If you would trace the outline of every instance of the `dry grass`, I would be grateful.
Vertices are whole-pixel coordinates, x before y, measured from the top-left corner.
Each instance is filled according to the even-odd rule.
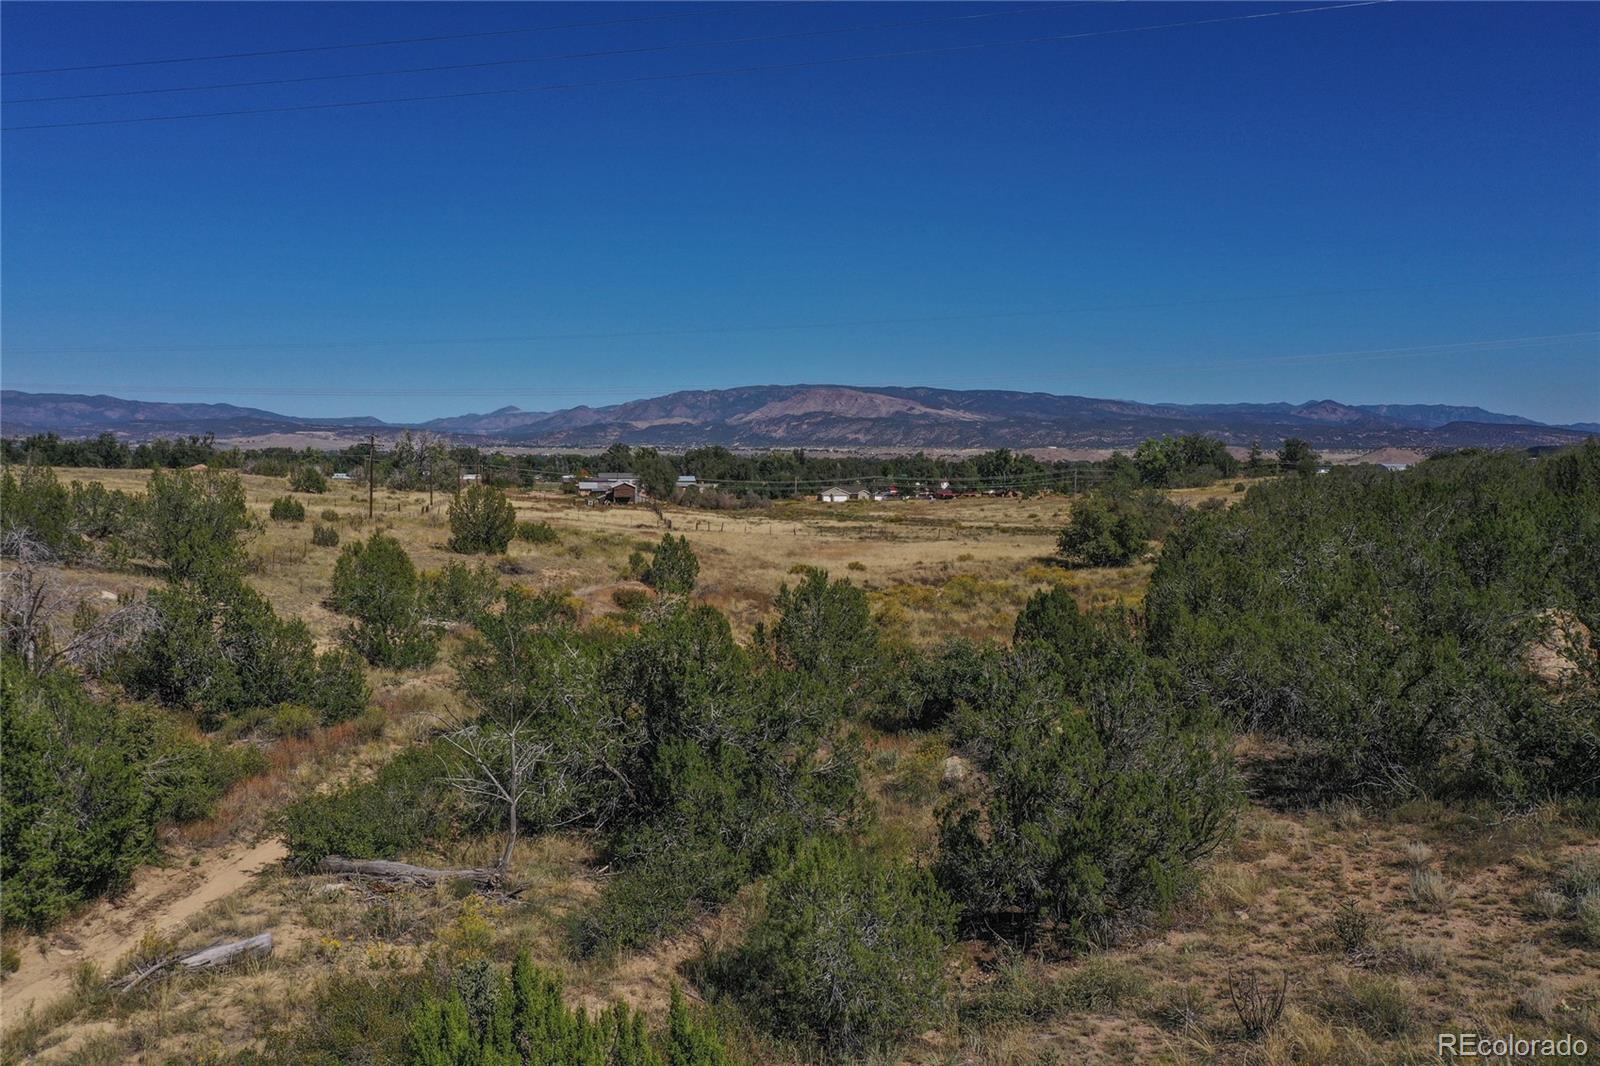
[[[1510,821],[1422,802],[1387,811],[1345,803],[1293,813],[1249,807],[1235,842],[1209,866],[1201,892],[1171,917],[1086,960],[996,959],[990,945],[967,943],[954,966],[964,1005],[892,1057],[907,1063],[1389,1063],[1430,1061],[1432,1034],[1439,1026],[1537,1036],[1572,1031],[1600,1041],[1600,947],[1586,939],[1600,860],[1594,832],[1552,807]],[[183,947],[268,928],[279,938],[275,958],[257,969],[175,980],[131,997],[112,997],[93,979],[26,1020],[7,1017],[6,1062],[209,1061],[249,1045],[305,1012],[318,980],[335,971],[373,977],[419,967],[427,954],[484,950],[501,959],[525,944],[591,1007],[619,997],[655,1013],[703,944],[729,942],[747,918],[747,897],[655,948],[607,962],[573,963],[564,949],[565,920],[600,888],[591,840],[556,835],[523,846],[516,875],[529,887],[516,902],[489,904],[442,890],[371,896],[317,877],[261,876],[167,932]],[[1056,583],[1087,605],[1139,602],[1152,567],[1069,571],[1050,562],[1070,502],[1051,498],[840,504],[786,503],[758,512],[666,511],[702,559],[700,597],[726,611],[742,634],[764,617],[795,566],[823,566],[866,587],[883,624],[910,640],[1009,636],[1012,615],[1032,590]],[[429,672],[374,674],[377,717],[275,744],[271,771],[229,795],[214,820],[184,830],[185,855],[254,835],[288,796],[368,772],[413,737],[452,699],[448,654]],[[424,494],[378,493],[376,523],[365,520],[365,492],[341,485],[323,497],[306,497],[308,522],[266,524],[251,548],[258,561],[250,579],[282,612],[305,618],[321,642],[333,642],[343,621],[323,607],[337,550],[309,546],[311,519],[333,508],[343,541],[382,525],[428,570],[448,562],[443,496],[430,515]],[[592,507],[560,495],[516,494],[519,519],[548,522],[560,535],[554,544],[512,543],[504,582],[576,591],[589,619],[610,615],[628,555],[664,532],[648,510]],[[893,853],[926,857],[935,838],[947,748],[941,739],[862,731],[870,794],[879,816],[870,844]],[[1266,1034],[1247,1036],[1228,999],[1229,972],[1287,977],[1287,1009]],[[469,838],[411,859],[466,864],[492,859],[496,841]],[[148,587],[151,576],[71,570],[88,594]],[[138,491],[145,475],[126,471],[64,471],[62,475]],[[245,477],[250,503],[263,514],[283,480]],[[1184,503],[1234,498],[1229,486],[1175,493]],[[768,1062],[800,1062],[801,1054],[754,1043],[753,1050]],[[1246,738],[1240,758],[1267,758],[1268,746]]]

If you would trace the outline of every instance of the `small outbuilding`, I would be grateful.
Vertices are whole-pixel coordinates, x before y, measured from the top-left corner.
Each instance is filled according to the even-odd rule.
[[[635,485],[627,482],[620,482],[611,486],[605,493],[606,502],[625,504],[630,504],[636,501],[639,495],[639,491]]]

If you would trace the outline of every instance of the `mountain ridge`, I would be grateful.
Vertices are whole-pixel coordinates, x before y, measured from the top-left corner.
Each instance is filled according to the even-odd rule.
[[[1293,403],[1175,404],[1004,390],[958,390],[919,386],[868,387],[802,383],[681,391],[597,407],[582,405],[555,411],[528,411],[509,404],[488,412],[441,417],[418,423],[389,423],[370,416],[306,417],[223,403],[177,403],[126,400],[114,396],[0,391],[0,433],[12,436],[43,432],[82,437],[110,432],[129,439],[211,433],[222,439],[310,430],[396,433],[424,429],[467,441],[536,447],[595,447],[617,442],[678,447],[718,444],[744,448],[829,447],[865,449],[1130,447],[1147,437],[1200,431],[1241,447],[1257,440],[1270,449],[1287,436],[1299,436],[1323,448],[1541,446],[1576,442],[1593,432],[1593,424],[1559,426],[1469,406],[1430,404],[1351,405],[1329,398]]]

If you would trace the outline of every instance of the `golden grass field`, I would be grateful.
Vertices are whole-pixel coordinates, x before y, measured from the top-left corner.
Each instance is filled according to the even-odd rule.
[[[1539,902],[1565,865],[1580,854],[1600,858],[1594,837],[1553,806],[1511,816],[1421,803],[1374,811],[1347,804],[1309,811],[1276,809],[1263,783],[1235,841],[1207,868],[1204,890],[1170,920],[1082,960],[997,957],[989,946],[968,943],[953,966],[972,1003],[903,1047],[896,1060],[919,1064],[1128,1063],[1432,1063],[1439,1028],[1531,1035],[1576,1032],[1600,1048],[1600,954]],[[171,834],[167,865],[142,871],[127,901],[96,904],[46,937],[17,941],[24,967],[0,986],[7,1063],[220,1062],[301,1016],[320,978],[336,972],[377,976],[486,943],[497,958],[528,944],[542,963],[565,973],[570,994],[595,1007],[616,998],[660,1012],[684,961],[738,933],[750,893],[680,937],[611,962],[574,963],[562,949],[563,920],[602,884],[583,836],[555,835],[524,845],[514,874],[529,887],[515,904],[492,904],[442,891],[368,895],[317,877],[293,877],[272,865],[271,812],[296,794],[368,772],[422,731],[452,699],[448,644],[439,665],[423,673],[375,672],[373,716],[277,746],[270,772],[235,789],[212,820]],[[698,596],[726,611],[742,635],[769,614],[774,596],[796,567],[822,566],[867,588],[883,626],[918,643],[954,636],[1008,638],[1014,612],[1034,589],[1060,582],[1085,605],[1138,601],[1153,565],[1069,572],[1051,559],[1070,501],[1045,497],[832,505],[789,501],[758,512],[703,512],[667,507],[663,516],[692,542],[702,564]],[[309,545],[310,521],[329,508],[345,541],[381,526],[399,538],[423,570],[449,562],[443,497],[425,514],[426,495],[378,490],[370,523],[364,485],[306,497],[306,523],[270,523],[264,514],[282,479],[243,478],[265,530],[252,542],[253,582],[284,613],[304,617],[321,641],[334,641],[341,621],[322,606],[338,550]],[[630,553],[658,540],[665,528],[649,508],[597,508],[558,494],[516,494],[519,518],[547,521],[561,534],[555,545],[513,543],[503,581],[575,591],[590,619],[609,613]],[[881,844],[915,854],[932,842],[946,746],[938,736],[880,734],[862,727]],[[173,980],[134,995],[114,997],[99,979],[155,945],[195,946],[270,929],[278,939],[274,959],[251,969]],[[1287,982],[1285,1021],[1265,1038],[1247,1039],[1229,1002],[1229,975]],[[1332,919],[1348,903],[1375,916],[1369,941],[1353,952],[1334,941]],[[74,569],[65,576],[89,594],[149,587],[155,578]],[[498,841],[464,840],[418,862],[491,863]],[[1267,782],[1274,753],[1246,737],[1239,751],[1249,781]],[[765,1044],[734,1028],[743,1051],[765,1062],[808,1062],[804,1053]],[[145,475],[126,471],[59,471],[60,475],[138,492]],[[1173,494],[1186,503],[1234,495],[1222,486]]]

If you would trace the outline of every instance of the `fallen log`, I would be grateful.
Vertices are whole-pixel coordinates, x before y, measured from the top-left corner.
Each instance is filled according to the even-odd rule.
[[[336,856],[327,856],[318,863],[318,872],[394,884],[431,885],[453,881],[467,881],[482,887],[498,887],[503,879],[502,871],[496,868],[473,868],[453,869],[431,868],[384,860],[351,860]]]
[[[185,955],[174,955],[155,960],[128,974],[118,981],[116,987],[123,991],[129,991],[150,978],[171,970],[206,971],[221,968],[246,959],[270,957],[274,947],[272,932],[266,932],[243,940],[220,944]]]

